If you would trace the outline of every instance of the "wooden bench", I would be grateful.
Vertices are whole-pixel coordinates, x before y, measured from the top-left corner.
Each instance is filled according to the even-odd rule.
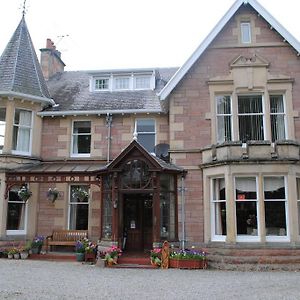
[[[50,249],[51,251],[51,246],[73,246],[75,247],[77,241],[88,237],[88,231],[86,230],[54,230],[51,236],[46,237],[46,247],[47,253]]]

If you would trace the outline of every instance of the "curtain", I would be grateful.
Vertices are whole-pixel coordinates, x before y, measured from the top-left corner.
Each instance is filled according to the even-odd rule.
[[[245,192],[256,192],[256,178],[254,177],[247,177],[245,178],[236,178],[235,180],[236,190],[242,191]]]
[[[31,112],[27,111],[19,111],[19,126],[14,129],[18,131],[17,134],[17,141],[16,150],[23,152],[29,152],[30,141],[31,119]]]
[[[284,177],[264,177],[264,191],[276,191],[280,189],[285,187],[284,181]]]

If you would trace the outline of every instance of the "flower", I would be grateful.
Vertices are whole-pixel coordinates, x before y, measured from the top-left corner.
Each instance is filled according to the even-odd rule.
[[[201,250],[196,250],[193,246],[191,250],[187,249],[183,250],[175,250],[171,252],[170,253],[170,258],[182,260],[206,260],[206,252],[205,252]]]
[[[96,252],[97,248],[97,245],[89,240],[90,239],[84,238],[82,240],[78,240],[75,245],[75,252],[78,253],[91,253]]]
[[[80,187],[76,187],[73,191],[72,193],[72,197],[73,199],[77,199],[80,202],[84,201],[89,197],[89,193],[87,191]]]
[[[161,264],[161,248],[153,248],[155,249],[151,250],[150,255],[151,264],[156,266],[160,266]]]
[[[104,259],[108,262],[112,262],[116,264],[117,258],[122,255],[122,250],[116,246],[111,246],[106,252],[105,257]]]
[[[38,248],[42,246],[45,239],[45,237],[40,235],[38,236],[36,236],[33,240],[31,244],[31,248]]]

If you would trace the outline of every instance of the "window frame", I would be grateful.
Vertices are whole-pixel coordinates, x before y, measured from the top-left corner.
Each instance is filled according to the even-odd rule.
[[[91,157],[92,145],[92,121],[90,120],[72,120],[72,124],[71,141],[71,151],[70,156],[73,157]],[[90,137],[90,152],[88,153],[74,153],[74,137],[77,136],[83,136],[85,135],[89,135]],[[74,126],[75,122],[90,122],[90,133],[88,133],[74,134]]]
[[[211,218],[211,241],[215,241],[224,242],[226,241],[227,233],[226,231],[226,235],[224,235],[216,234],[216,228],[215,223],[216,225],[215,214],[215,204],[218,203],[225,203],[226,213],[226,230],[227,228],[227,206],[226,191],[226,187],[225,176],[223,177],[219,176],[221,177],[216,177],[210,178],[210,196]],[[225,189],[225,199],[214,199],[214,181],[219,179],[224,179]]]
[[[236,175],[233,177],[234,199],[234,212],[235,232],[236,242],[261,242],[261,225],[259,219],[260,221],[260,206],[261,200],[260,202],[259,184],[258,175],[250,174],[244,174],[242,175]],[[236,203],[239,202],[256,202],[256,207],[257,231],[257,235],[251,236],[253,235],[242,235],[237,233],[237,208]],[[236,179],[239,178],[255,178],[256,190],[256,199],[247,199],[239,200],[237,199],[236,190]]]
[[[152,76],[150,75],[137,75],[135,76],[134,77],[134,84],[133,89],[136,90],[151,90],[151,80]],[[138,89],[137,84],[137,79],[141,79],[142,78],[147,78],[149,81],[149,86],[147,87],[139,87]]]
[[[88,228],[84,230],[88,230],[90,221],[90,196],[91,192],[90,187],[88,184],[83,184],[77,183],[79,184],[73,184],[69,185],[68,205],[68,218],[67,229],[70,230],[71,230],[70,221],[71,223],[71,205],[88,205]],[[81,187],[83,186],[88,187],[88,195],[89,193],[88,201],[86,202],[73,202],[71,201],[72,195],[71,190],[72,192],[72,186],[77,186]]]
[[[215,102],[216,120],[216,133],[217,143],[222,143],[233,140],[233,111],[232,107],[233,103],[232,99],[232,95],[228,93],[224,94],[216,94],[215,97]],[[219,122],[218,121],[219,117],[230,117],[230,135],[231,135],[230,139],[225,140],[225,135],[222,140],[220,139],[219,134],[218,126]],[[218,111],[218,98],[221,97],[229,97],[230,99],[230,114],[219,114]],[[224,127],[224,131],[225,133],[225,129]]]
[[[96,77],[98,78],[94,78],[94,91],[109,91],[110,89],[110,78],[108,77]],[[97,81],[99,81],[100,80],[107,80],[107,88],[100,88],[98,87],[97,89]]]
[[[286,228],[286,235],[282,236],[270,235],[265,234],[266,243],[267,242],[289,242],[290,240],[289,222],[288,205],[288,187],[287,176],[283,175],[276,174],[276,175],[269,174],[267,175],[263,175],[262,178],[262,191],[264,204],[266,202],[284,202],[285,204],[285,208]],[[285,198],[283,199],[265,199],[264,193],[265,191],[265,183],[264,179],[267,177],[283,177],[284,181],[285,193]],[[264,214],[266,214],[266,212],[264,208]],[[265,204],[264,207],[265,208]]]
[[[113,87],[115,91],[126,91],[131,90],[131,86],[132,76],[114,76],[113,81]],[[117,84],[118,80],[124,80],[124,79],[128,80],[128,87],[117,87]]]
[[[3,129],[3,143],[2,150],[0,147],[0,154],[4,153],[3,152],[3,148],[5,147],[5,136],[6,124],[7,126],[6,121],[6,112],[7,110],[5,106],[2,107],[1,105],[0,110],[3,109],[5,110],[5,117],[4,121],[1,121],[0,119],[0,128],[2,127]],[[0,129],[0,134],[1,134],[1,130]],[[1,148],[1,144],[0,142],[0,146]]]
[[[135,138],[135,135],[138,142],[138,135],[141,134],[146,135],[150,135],[154,134],[154,148],[157,143],[157,132],[156,127],[157,129],[156,119],[154,118],[137,118],[135,121],[134,133],[133,135]],[[149,120],[153,121],[154,125],[154,131],[152,132],[138,132],[137,129],[138,125],[138,121],[142,121],[140,120]],[[154,154],[154,150],[153,148],[153,152],[149,152],[149,153]],[[147,150],[145,146],[141,144],[146,150]]]
[[[16,107],[14,110],[13,123],[13,135],[14,137],[14,133],[15,127],[18,127],[18,129],[22,128],[29,129],[29,135],[30,133],[29,142],[29,147],[28,151],[24,151],[16,150],[15,151],[14,146],[17,147],[17,143],[15,146],[12,140],[12,152],[13,154],[22,155],[31,155],[32,151],[32,131],[34,126],[33,115],[33,111],[28,109],[20,108]],[[15,120],[16,110],[30,112],[31,114],[31,122],[30,126],[23,126],[25,125],[20,126],[20,124],[15,124]],[[19,133],[19,130],[18,131]]]
[[[241,43],[244,44],[251,44],[252,42],[252,37],[251,22],[249,21],[241,21],[240,25],[241,39]],[[246,39],[246,36],[250,38],[248,39]],[[245,30],[247,31],[247,35],[244,33],[246,33]]]
[[[12,201],[8,200],[11,199],[8,197],[7,201],[7,205],[6,222],[7,222],[8,214],[8,204],[10,203],[14,203],[23,204],[25,208],[24,211],[24,229],[18,230],[7,230],[7,223],[6,225],[5,227],[6,231],[6,235],[25,235],[27,234],[28,218],[28,201],[21,201],[23,200],[16,201]],[[15,186],[12,190],[17,192],[20,187],[21,186]],[[28,188],[29,190],[29,185]]]

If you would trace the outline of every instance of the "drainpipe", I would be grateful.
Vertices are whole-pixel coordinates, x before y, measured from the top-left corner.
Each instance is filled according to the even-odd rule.
[[[110,155],[111,141],[112,137],[111,139],[111,134],[112,118],[112,114],[108,113],[107,113],[106,120],[106,126],[108,127],[107,142],[107,162],[111,161],[110,160]]]
[[[181,179],[181,187],[180,185],[179,190],[181,193],[181,218],[182,228],[181,226],[182,234],[181,247],[183,251],[185,248],[185,243],[186,239],[185,230],[185,191],[186,189],[184,183],[185,185],[184,178],[184,174],[182,174]]]

